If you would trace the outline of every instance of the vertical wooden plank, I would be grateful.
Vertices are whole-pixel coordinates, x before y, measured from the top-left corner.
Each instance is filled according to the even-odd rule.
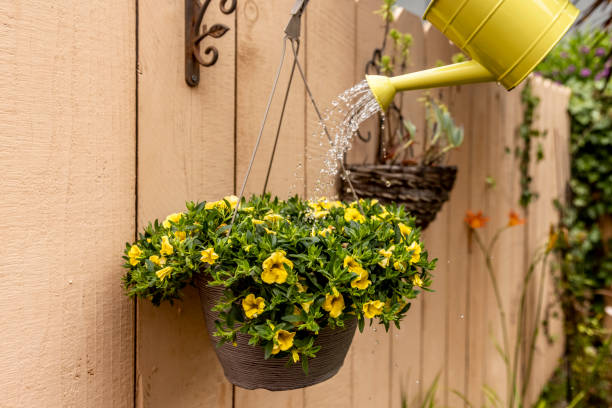
[[[355,22],[356,28],[354,36],[355,45],[354,60],[354,82],[357,83],[365,79],[366,71],[366,65],[372,58],[374,50],[380,47],[384,37],[385,25],[380,15],[373,13],[380,8],[381,2],[377,0],[358,0],[355,15]],[[352,143],[352,147],[347,153],[346,158],[347,162],[352,164],[375,163],[377,159],[378,145],[377,134],[378,120],[378,115],[375,116],[365,121],[360,128],[360,134],[365,138],[371,137],[370,141],[365,142],[355,136]],[[375,74],[375,72],[368,72],[368,74]]]
[[[484,324],[486,328],[483,354],[485,359],[483,368],[484,380],[480,387],[487,386],[495,392],[500,400],[508,401],[508,383],[511,377],[499,349],[504,350],[508,358],[512,359],[513,339],[516,328],[516,306],[519,300],[519,290],[522,280],[522,261],[523,227],[516,227],[501,234],[492,254],[495,279],[500,290],[501,306],[505,312],[504,323],[501,316],[492,281],[487,273],[487,304]],[[513,195],[514,187],[514,175],[517,171],[517,167],[512,156],[505,153],[505,146],[512,146],[515,140],[516,122],[512,114],[514,106],[520,103],[520,91],[509,93],[499,86],[489,85],[489,101],[490,119],[485,142],[487,146],[486,154],[489,159],[486,173],[478,175],[475,182],[484,186],[488,199],[487,215],[492,219],[487,227],[488,233],[485,245],[489,245],[489,241],[496,232],[507,225],[509,211],[513,209],[518,212],[518,196]],[[502,324],[507,326],[507,350]],[[494,186],[485,183],[488,176],[495,182]],[[475,256],[483,257],[478,250]]]
[[[273,1],[253,0],[244,3],[237,13],[238,34],[237,43],[237,105],[236,186],[240,189],[256,141],[281,55],[281,42],[294,0]],[[304,192],[304,110],[305,98],[303,82],[296,67],[292,88],[287,105],[267,191],[282,197]],[[258,194],[262,192],[275,137],[293,60],[291,45],[287,42],[285,61],[262,140],[246,190],[247,194]],[[235,408],[243,408],[267,406],[303,407],[303,390],[272,392],[264,390],[250,391],[235,387]],[[300,51],[301,65],[305,62],[305,50],[303,46]]]
[[[449,205],[445,205],[434,221],[428,228],[424,236],[425,244],[432,258],[438,258],[437,266],[432,287],[433,292],[424,294],[423,301],[422,329],[423,333],[422,355],[422,373],[420,381],[422,382],[422,393],[425,394],[432,386],[438,376],[439,388],[443,389],[447,381],[446,364],[448,360],[447,351],[447,329],[448,269],[448,249]],[[428,26],[425,31],[426,66],[430,67],[435,66],[438,61],[450,62],[452,55],[456,50],[442,34],[435,28]],[[432,95],[437,98],[443,103],[448,103],[450,99],[450,88],[431,90]],[[445,389],[438,393],[440,403],[446,404]]]
[[[133,398],[133,303],[125,297],[119,282],[123,273],[121,255],[125,242],[133,238],[135,214],[135,3],[114,0],[101,2],[58,1],[4,2],[0,5],[0,67],[2,100],[0,104],[0,192],[0,229],[7,238],[0,249],[3,262],[0,268],[0,362],[0,405],[15,407],[55,406],[131,407]]]
[[[355,73],[355,15],[357,6],[353,0],[339,0],[331,2],[311,2],[306,17],[306,38],[307,78],[314,97],[321,109],[325,109],[334,97],[352,86]],[[359,395],[353,385],[358,384],[353,376],[354,368],[352,362],[355,351],[355,345],[349,351],[343,367],[335,377],[323,383],[304,390],[304,407],[310,408],[331,406],[336,407],[357,407]],[[319,176],[321,156],[326,153],[327,145],[322,148],[318,147],[320,129],[317,116],[309,101],[307,101],[306,117],[307,177],[306,193],[308,197],[315,193],[315,184]],[[360,334],[356,333],[354,343],[358,341]]]
[[[413,302],[410,311],[402,322],[400,331],[392,327],[391,384],[391,407],[400,407],[403,396],[409,404],[418,403],[421,397],[421,376],[422,334],[421,329],[423,296]],[[410,33],[413,37],[413,45],[411,49],[411,64],[408,71],[418,71],[426,68],[426,56],[425,35],[420,17],[404,11],[398,16],[394,25],[401,32]],[[426,126],[424,106],[418,100],[422,95],[422,91],[404,92],[397,95],[396,100],[400,105],[403,113],[406,118],[414,123],[417,128],[416,140],[420,141]],[[419,154],[420,146],[415,146],[415,153]]]
[[[567,158],[557,156],[556,145],[557,139],[561,134],[566,142],[569,138],[569,123],[564,117],[568,102],[567,93],[564,88],[555,85],[550,81],[537,77],[533,81],[533,92],[542,99],[537,111],[536,129],[547,130],[547,136],[539,141],[542,145],[544,153],[544,161],[533,164],[531,169],[534,179],[532,188],[540,194],[540,198],[531,205],[530,218],[534,221],[529,226],[530,239],[528,249],[529,259],[546,244],[549,226],[557,223],[557,214],[554,210],[552,203],[554,199],[563,197],[566,179],[551,176],[551,174],[568,173],[563,171],[563,165],[568,163]],[[563,350],[562,328],[560,322],[550,318],[549,334],[560,339],[551,344],[547,338],[545,333],[541,328],[534,355],[533,370],[529,384],[527,401],[536,401],[541,388],[556,368],[556,363]],[[549,306],[549,312],[559,309],[550,277],[549,272],[545,270],[543,314]],[[527,326],[531,331],[535,324],[540,324],[546,316],[542,315],[537,323],[536,319],[538,297],[537,288],[534,281],[533,288],[530,292]],[[524,359],[526,366],[529,349],[526,349]],[[536,274],[538,281],[542,272],[538,270]]]
[[[260,128],[281,55],[281,42],[294,0],[273,1],[252,0],[239,7],[237,18],[238,30],[237,47],[237,106],[236,182],[237,190],[241,187]],[[267,191],[284,198],[289,195],[302,193],[304,189],[304,110],[305,98],[303,82],[296,68],[280,134]],[[246,194],[260,194],[263,190],[266,175],[272,152],[283,101],[290,76],[293,59],[291,44],[287,42],[284,65],[270,112],[246,190]],[[303,67],[305,62],[305,51],[303,46],[300,52],[300,60]]]
[[[207,24],[220,22],[229,26],[231,30],[223,38],[213,40],[220,53],[219,61],[211,68],[202,68],[201,82],[197,88],[187,87],[184,77],[184,0],[174,0],[162,3],[141,2],[139,9],[139,149],[138,210],[139,230],[149,221],[183,209],[186,200],[216,199],[233,192],[234,174],[234,119],[235,15],[223,15],[216,4],[210,6],[205,18]],[[230,407],[232,403],[232,386],[225,380],[207,336],[196,290],[189,288],[185,290],[184,301],[156,308],[142,300],[138,305],[137,360],[137,405],[144,407]]]
[[[471,177],[470,146],[475,136],[471,133],[472,126],[471,108],[473,95],[470,86],[460,86],[453,88],[449,108],[457,125],[464,127],[465,139],[461,147],[450,154],[449,163],[458,167],[457,179],[448,204],[449,212],[448,252],[447,307],[447,363],[446,390],[447,406],[460,407],[464,405],[463,401],[452,391],[456,391],[462,394],[466,394],[469,379],[467,369],[468,347],[467,338],[467,306],[471,265],[471,259],[468,255],[469,251],[469,244],[463,220],[467,210],[471,208],[470,201]]]
[[[486,324],[487,317],[488,279],[483,258],[472,237],[468,237],[470,262],[468,303],[466,314],[466,319],[468,327],[468,361],[467,374],[469,379],[466,397],[475,406],[481,406],[483,402],[482,397],[482,386],[485,381],[484,364],[485,357],[484,350],[489,340]],[[491,113],[489,109],[490,103],[490,92],[489,85],[481,84],[471,86],[472,97],[471,128],[465,132],[471,137],[470,145],[470,160],[471,164],[470,173],[470,204],[472,212],[481,210],[486,214],[488,210],[483,179],[488,170],[488,147],[485,142],[489,136],[489,130]],[[486,229],[479,231],[485,242],[490,238]]]

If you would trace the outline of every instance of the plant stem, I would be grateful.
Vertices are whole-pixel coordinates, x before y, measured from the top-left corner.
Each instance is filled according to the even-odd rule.
[[[534,354],[536,345],[536,341],[539,333],[539,328],[540,318],[544,295],[544,288],[546,273],[546,269],[548,256],[546,254],[542,264],[541,275],[538,290],[538,296],[536,309],[536,313],[534,317],[533,329],[532,331],[526,370],[521,393],[521,400],[524,400],[527,392],[533,366]]]
[[[488,248],[485,247],[477,231],[473,229],[475,239],[478,245],[485,256],[486,268],[492,284],[499,313],[501,322],[502,330],[504,353],[504,357],[506,361],[507,381],[512,377],[508,361],[509,341],[507,323],[507,319],[500,292],[497,279],[495,275],[491,257],[491,252],[502,231],[508,227],[504,227],[497,232],[491,242]]]
[[[518,361],[520,353],[520,348],[523,341],[523,322],[525,310],[527,294],[527,288],[533,274],[536,266],[540,262],[541,255],[538,255],[530,265],[526,275],[524,277],[520,300],[517,326],[516,343],[514,349],[514,353],[512,365],[512,377],[510,403],[510,407],[513,407],[515,403],[515,399],[517,395],[518,365]],[[519,399],[519,405],[522,405],[522,401]]]

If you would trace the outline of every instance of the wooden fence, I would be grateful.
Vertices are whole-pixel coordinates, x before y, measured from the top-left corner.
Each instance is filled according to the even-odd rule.
[[[467,132],[465,144],[450,157],[460,168],[452,198],[426,233],[426,246],[438,260],[434,290],[415,303],[401,330],[368,329],[356,338],[341,372],[328,382],[306,389],[288,392],[245,391],[226,382],[205,332],[196,290],[187,290],[185,302],[155,308],[143,301],[135,305],[124,298],[119,282],[122,246],[149,220],[182,209],[186,200],[211,200],[233,192],[245,173],[280,53],[281,33],[294,0],[239,0],[236,14],[226,17],[212,4],[206,20],[225,23],[232,31],[215,42],[221,54],[216,66],[203,69],[201,84],[193,90],[184,84],[183,62],[184,1],[144,2],[58,0],[21,6],[17,1],[0,5],[3,101],[0,105],[0,190],[0,230],[5,233],[0,270],[0,407],[63,406],[136,407],[400,407],[402,393],[410,403],[420,399],[439,374],[438,402],[447,407],[464,406],[454,389],[480,407],[485,384],[506,396],[504,367],[492,340],[500,335],[496,304],[481,254],[469,238],[462,219],[467,209],[483,210],[492,220],[483,233],[488,240],[494,229],[505,224],[510,209],[518,210],[519,177],[517,160],[504,149],[516,146],[516,130],[523,117],[519,89],[509,93],[492,83],[435,90]],[[531,168],[540,198],[529,208],[527,225],[506,231],[493,258],[514,333],[521,282],[532,253],[546,241],[548,228],[557,219],[550,201],[562,196],[568,176],[568,89],[534,78],[534,92],[542,98],[536,126],[549,132],[543,142],[545,160]],[[373,14],[380,0],[312,1],[305,16],[302,59],[314,95],[322,105],[363,78],[363,67],[384,34],[379,16]],[[271,190],[281,196],[297,192],[310,195],[317,176],[317,146],[312,141],[319,124],[299,82],[292,91],[271,182]],[[440,60],[448,63],[456,50],[437,30],[423,26],[418,17],[403,12],[396,26],[414,36],[411,70],[433,66]],[[554,368],[564,344],[559,321],[552,318],[548,331],[558,339],[550,344],[544,337],[537,345],[535,373],[529,386],[532,401]],[[269,127],[247,191],[260,192],[273,139],[273,126]],[[423,111],[416,92],[402,95],[404,111],[423,130]],[[356,144],[349,157],[354,163],[373,159],[372,145]],[[529,311],[535,310],[535,293],[529,292]],[[278,104],[271,113],[271,124],[279,114]],[[487,177],[496,180],[496,187],[486,183]]]

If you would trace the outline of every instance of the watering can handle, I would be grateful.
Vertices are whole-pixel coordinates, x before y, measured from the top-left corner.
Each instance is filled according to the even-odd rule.
[[[292,40],[296,40],[299,39],[301,28],[301,17],[305,9],[308,4],[309,0],[297,0],[293,7],[291,11],[292,16],[285,30],[287,37]]]

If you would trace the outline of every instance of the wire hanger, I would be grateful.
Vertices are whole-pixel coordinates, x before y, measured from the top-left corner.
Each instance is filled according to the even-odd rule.
[[[244,196],[244,192],[251,172],[262,137],[265,126],[275,94],[284,63],[287,46],[287,42],[290,42],[293,56],[293,62],[282,105],[281,113],[278,124],[272,151],[267,170],[263,190],[264,195],[266,192],[276,151],[289,95],[295,72],[297,68],[311,103],[322,126],[329,143],[333,146],[334,144],[326,124],[311,91],[303,69],[299,61],[301,22],[301,18],[308,4],[309,0],[297,0],[291,11],[291,17],[289,22],[285,29],[285,34],[283,38],[281,57],[275,76],[274,80],[258,135],[244,179],[238,197],[238,203],[234,211],[230,225],[230,233],[240,206],[241,201]],[[340,165],[344,176],[348,183],[355,200],[363,214],[362,208],[345,166],[343,160],[339,160]]]

